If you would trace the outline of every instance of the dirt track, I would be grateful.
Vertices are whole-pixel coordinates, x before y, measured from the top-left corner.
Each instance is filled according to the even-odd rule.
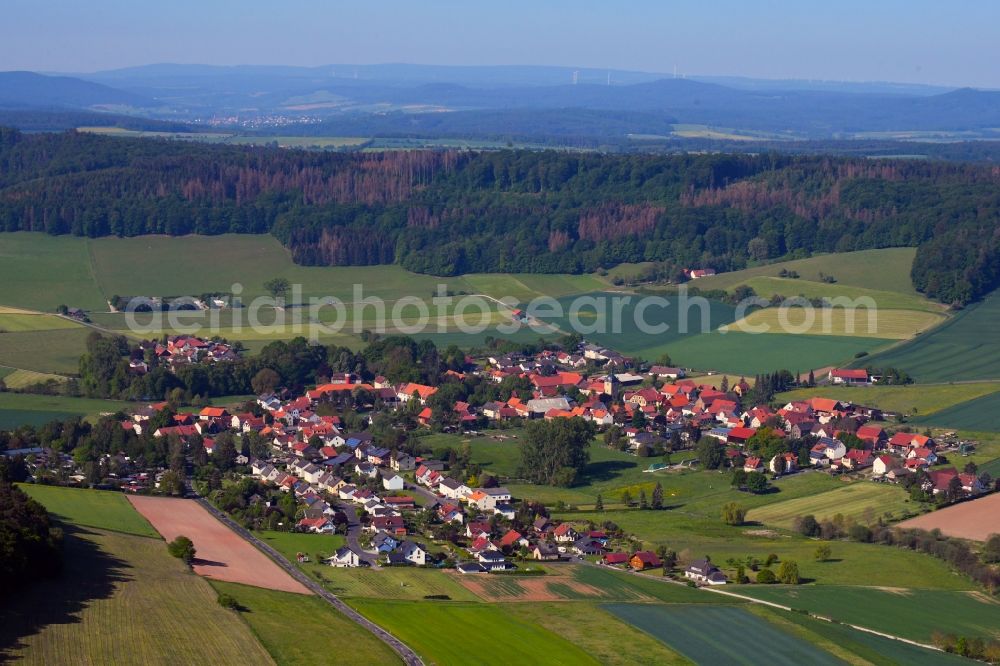
[[[217,520],[196,502],[191,500],[138,496],[128,496],[129,500],[165,539],[169,541],[182,534],[191,539],[197,551],[193,568],[195,572],[208,578],[251,585],[263,588],[305,594],[312,593],[252,545]]]
[[[1000,533],[1000,493],[995,493],[985,497],[965,502],[939,510],[899,523],[898,527],[931,530],[937,527],[945,535],[984,542],[989,535]]]

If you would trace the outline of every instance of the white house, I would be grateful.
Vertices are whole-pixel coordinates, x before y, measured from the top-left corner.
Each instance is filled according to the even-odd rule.
[[[348,547],[345,546],[337,550],[334,555],[326,560],[331,566],[338,567],[360,567],[360,559],[358,555]]]
[[[425,565],[427,560],[427,550],[420,544],[410,541],[404,541],[400,548],[400,552],[407,561],[419,566]]]
[[[880,477],[886,475],[891,471],[902,466],[897,459],[887,455],[881,455],[876,457],[873,463],[873,474]]]
[[[506,488],[503,487],[487,488],[482,489],[486,496],[481,507],[485,510],[493,510],[499,504],[509,503],[512,498],[510,491]]]
[[[396,491],[404,489],[404,481],[402,476],[390,473],[384,473],[382,476],[382,484],[385,490]]]
[[[723,585],[727,583],[726,576],[708,560],[700,559],[692,562],[684,571],[684,576],[689,579],[699,583],[704,583],[710,585]]]
[[[438,492],[444,497],[457,500],[461,497],[459,491],[463,484],[460,483],[451,478],[445,477],[440,482],[438,485]]]

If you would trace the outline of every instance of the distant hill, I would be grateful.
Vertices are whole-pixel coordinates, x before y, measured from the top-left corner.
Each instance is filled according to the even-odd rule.
[[[27,71],[0,72],[0,108],[37,108],[42,107],[87,108],[106,106],[150,106],[150,100],[146,98],[101,84],[65,76],[47,76]]]
[[[1000,91],[939,88],[886,83],[862,84],[717,78],[700,80],[668,77],[655,73],[550,67],[448,67],[413,65],[330,65],[318,67],[170,65],[162,64],[67,77],[18,72],[0,73],[0,108],[96,109],[119,106],[171,120],[202,122],[222,117],[266,125],[265,117],[281,116],[280,127],[296,127],[298,120],[321,136],[332,126],[374,128],[361,134],[408,134],[408,126],[422,136],[489,138],[506,135],[546,138],[584,137],[601,142],[620,141],[634,134],[670,135],[672,124],[705,126],[708,138],[734,133],[763,140],[885,138],[944,140],[1000,138]],[[566,113],[566,124],[559,124],[559,113]]]

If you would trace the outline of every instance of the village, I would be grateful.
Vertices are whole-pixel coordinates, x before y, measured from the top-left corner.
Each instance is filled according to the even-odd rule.
[[[283,390],[262,395],[236,413],[215,405],[171,415],[169,402],[152,403],[121,421],[121,429],[155,438],[200,443],[208,457],[222,438],[252,434],[259,444],[252,453],[236,450],[230,477],[250,479],[269,492],[254,492],[247,500],[267,514],[281,496],[294,500],[296,521],[282,528],[319,534],[345,533],[345,545],[324,559],[334,567],[447,566],[462,574],[514,571],[530,562],[584,561],[634,570],[664,569],[664,554],[639,549],[629,535],[588,522],[550,521],[543,506],[527,505],[489,475],[483,482],[449,471],[449,461],[380,445],[366,428],[380,414],[410,414],[418,430],[452,431],[474,438],[508,431],[528,421],[578,418],[593,423],[607,445],[650,461],[649,472],[658,473],[679,465],[701,465],[730,470],[737,478],[775,479],[797,473],[860,474],[874,482],[901,484],[928,497],[954,501],[993,490],[974,473],[941,462],[965,454],[969,446],[892,426],[880,410],[822,397],[773,407],[754,403],[755,394],[749,381],[707,383],[712,378],[689,379],[684,369],[660,365],[641,367],[612,350],[581,342],[577,349],[467,357],[464,370],[443,372],[442,382],[460,381],[469,373],[499,384],[511,377],[529,387],[530,395],[475,405],[457,400],[445,416],[429,406],[442,384],[393,383],[381,376],[366,379],[350,373],[333,373],[326,382],[295,396]],[[227,344],[179,336],[149,346],[149,352],[173,366],[224,359],[235,353]],[[166,470],[133,470],[118,479],[121,489],[134,493],[157,492]],[[709,561],[687,562],[682,577],[698,585],[724,585],[727,577]],[[822,380],[830,384],[868,384],[874,380],[863,370],[832,369]],[[347,404],[362,417],[353,431],[328,407]],[[22,451],[34,465],[53,465],[51,450]],[[691,456],[707,450],[718,453],[717,465]],[[72,473],[73,460],[64,454],[58,463]],[[683,463],[672,463],[671,455],[688,452]],[[810,444],[791,451],[790,441]],[[70,481],[85,480],[77,469]]]

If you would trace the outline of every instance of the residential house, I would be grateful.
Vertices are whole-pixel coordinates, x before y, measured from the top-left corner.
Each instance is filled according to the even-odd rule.
[[[539,541],[536,545],[532,552],[532,556],[535,560],[546,561],[555,561],[560,559],[561,555],[557,547],[551,543],[543,541]]]
[[[874,459],[872,464],[873,468],[873,475],[880,477],[884,476],[896,469],[902,468],[902,462],[898,459],[892,456],[883,454],[878,456]]]
[[[792,473],[798,470],[798,457],[793,453],[787,452],[774,456],[769,462],[768,467],[771,472],[779,475]]]
[[[478,561],[481,566],[488,571],[501,570],[506,570],[509,566],[503,553],[495,550],[485,550],[477,554]]]
[[[727,578],[722,572],[707,559],[700,559],[692,562],[685,568],[684,575],[687,578],[696,582],[711,585],[721,585],[727,583]]]
[[[326,560],[329,565],[336,567],[359,567],[361,564],[360,557],[348,547],[345,546],[337,550],[335,554]]]
[[[403,477],[395,474],[386,472],[382,474],[382,484],[385,490],[396,491],[404,489],[404,482]]]
[[[464,563],[460,563],[456,565],[456,570],[461,574],[471,574],[486,573],[487,569],[477,562],[466,562]]]
[[[623,566],[629,564],[630,558],[629,553],[619,552],[605,553],[602,558],[602,562],[606,565],[613,566]]]
[[[416,461],[414,457],[404,453],[397,453],[396,457],[390,460],[390,467],[396,472],[414,470]]]
[[[576,541],[580,536],[571,524],[565,522],[558,525],[553,531],[553,536],[555,541],[563,543]]]
[[[405,560],[410,563],[419,566],[423,566],[427,564],[428,554],[426,547],[416,542],[410,541],[404,541],[399,547],[400,552]]]
[[[663,567],[662,561],[652,551],[637,551],[629,560],[629,566],[633,569],[639,571],[649,569]]]
[[[866,369],[831,369],[828,374],[829,381],[834,384],[855,385],[861,385],[869,383],[870,378]]]

